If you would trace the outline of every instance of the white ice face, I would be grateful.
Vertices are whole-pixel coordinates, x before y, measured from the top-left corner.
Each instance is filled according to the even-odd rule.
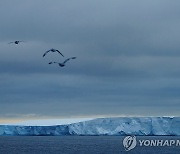
[[[133,118],[127,117],[122,117],[120,118],[101,118],[92,120],[90,119],[71,119],[61,120],[55,119],[54,124],[43,121],[41,121],[41,126],[36,127],[34,126],[27,126],[27,122],[25,126],[0,125],[0,135],[46,135],[50,134],[55,135],[106,135],[180,135],[180,117],[131,117]],[[42,122],[46,125],[47,126],[42,126]],[[40,121],[37,121],[37,125],[39,123],[40,125]],[[48,126],[48,124],[50,125],[52,126]],[[53,121],[52,118],[51,121]],[[33,123],[28,123],[31,124]]]

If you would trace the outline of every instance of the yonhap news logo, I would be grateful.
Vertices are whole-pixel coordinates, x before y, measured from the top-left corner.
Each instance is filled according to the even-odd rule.
[[[135,148],[135,147],[137,143],[136,144],[137,140],[136,142],[136,137],[134,136],[128,136],[126,137],[125,137],[123,141],[123,145],[126,151],[128,151],[134,148]]]
[[[146,147],[152,147],[159,146],[163,147],[168,146],[168,147],[179,146],[180,148],[180,140],[168,139],[169,140],[165,139],[167,140],[153,139],[144,139],[140,140],[142,139],[137,140],[135,136],[126,136],[123,141],[123,145],[126,151],[129,151],[135,148],[137,145],[141,147],[143,146]]]

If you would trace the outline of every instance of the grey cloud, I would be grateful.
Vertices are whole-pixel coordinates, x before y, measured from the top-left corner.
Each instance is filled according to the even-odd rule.
[[[165,115],[173,114],[178,115],[178,111],[179,107],[178,102],[180,100],[179,93],[179,55],[180,46],[178,41],[180,36],[179,29],[180,22],[179,21],[180,12],[179,8],[180,2],[176,0],[172,2],[165,0],[153,1],[126,1],[112,0],[111,2],[107,0],[91,0],[61,1],[57,0],[51,1],[47,0],[27,1],[20,0],[8,1],[2,0],[0,3],[0,20],[1,18],[0,30],[0,117],[8,117],[8,115],[20,116],[34,114],[38,116],[51,116],[102,115],[128,115],[132,114],[151,115]],[[64,61],[63,57],[53,53],[43,58],[43,53],[50,48],[57,48],[67,57],[75,56],[78,58],[68,62],[66,67],[61,68],[57,65],[48,65],[48,61]],[[7,43],[16,39],[26,41],[18,46]]]

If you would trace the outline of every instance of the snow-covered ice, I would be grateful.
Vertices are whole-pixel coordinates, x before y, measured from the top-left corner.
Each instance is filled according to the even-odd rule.
[[[118,117],[114,118],[101,118],[85,121],[75,123],[59,125],[51,126],[31,126],[9,125],[0,125],[0,135],[180,135],[180,117]]]
[[[75,123],[85,121],[91,120],[94,118],[70,118],[66,119],[44,119],[34,120],[30,120],[19,122],[12,125],[17,125],[32,126],[44,126],[59,125],[63,125]]]

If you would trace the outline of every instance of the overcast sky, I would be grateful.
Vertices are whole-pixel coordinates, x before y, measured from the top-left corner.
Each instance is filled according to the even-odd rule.
[[[122,116],[165,116],[170,115],[179,116],[180,106],[180,11],[180,0],[158,0],[154,1],[150,0],[58,0],[0,0],[0,121],[7,119],[14,119],[74,117]],[[61,68],[57,64],[49,65],[48,62],[53,61],[63,62],[67,58],[75,55],[77,59],[69,61],[65,67]],[[43,59],[42,54],[51,48],[59,49],[65,55],[64,59],[59,53],[48,53]],[[15,40],[21,40],[26,41],[17,45],[8,43]]]

